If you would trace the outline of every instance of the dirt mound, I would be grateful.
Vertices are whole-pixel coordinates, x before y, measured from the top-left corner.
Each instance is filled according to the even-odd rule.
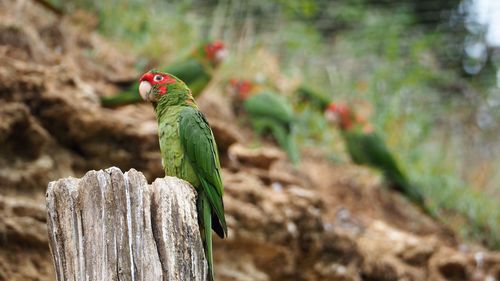
[[[290,166],[282,152],[266,141],[260,149],[248,149],[253,136],[249,130],[237,126],[226,99],[219,95],[215,86],[198,101],[213,127],[221,154],[226,192],[224,197],[230,231],[227,241],[215,240],[216,270],[220,280],[487,280],[500,280],[500,256],[479,247],[463,246],[445,227],[422,215],[403,198],[386,190],[371,172],[355,166],[330,164],[314,151],[309,151],[298,169]],[[97,97],[116,92],[118,82],[129,80],[137,75],[132,68],[133,57],[118,51],[85,26],[79,26],[83,18],[92,19],[91,15],[80,13],[72,17],[59,17],[29,1],[20,1],[16,4],[0,2],[0,136],[0,280],[55,280],[47,243],[44,194],[48,182],[62,177],[83,175],[88,170],[117,166],[126,171],[132,167],[145,173],[149,180],[163,176],[158,146],[156,123],[151,107],[145,104],[122,107],[114,110],[101,108]]]

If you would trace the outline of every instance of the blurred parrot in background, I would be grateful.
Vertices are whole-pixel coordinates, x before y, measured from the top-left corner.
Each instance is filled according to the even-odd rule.
[[[428,209],[426,208],[423,195],[417,188],[410,183],[407,177],[400,168],[384,142],[380,136],[374,132],[370,124],[355,114],[347,105],[331,103],[325,111],[325,118],[330,122],[336,123],[340,129],[352,161],[357,164],[370,166],[381,171],[389,186],[391,188],[401,193],[421,208],[424,212],[429,213]]]
[[[298,98],[300,103],[310,104],[313,107],[317,109],[321,112],[324,112],[330,103],[331,98],[322,92],[312,88],[313,87],[303,84],[302,84],[296,89],[295,93]]]
[[[270,132],[276,141],[287,153],[290,160],[293,164],[297,164],[300,160],[299,152],[293,136],[294,118],[292,108],[286,99],[280,95],[270,91],[262,90],[251,82],[247,80],[232,79],[229,84],[229,91],[232,96],[233,108],[237,115],[246,114],[254,130],[260,135]]]
[[[182,60],[172,64],[161,70],[162,71],[173,75],[183,80],[191,90],[194,97],[197,97],[204,89],[210,81],[214,72],[226,56],[226,50],[224,44],[220,41],[215,41],[198,46],[192,53]],[[110,97],[101,97],[101,103],[103,106],[110,107],[128,104],[136,103],[140,101],[140,97],[136,93],[139,83],[136,82],[130,87],[127,90]]]
[[[180,178],[189,182],[197,190],[197,207],[199,226],[209,270],[209,279],[214,280],[213,258],[212,251],[212,229],[222,238],[227,237],[227,227],[225,219],[223,201],[223,186],[221,176],[221,170],[215,140],[211,129],[203,114],[199,110],[189,88],[178,78],[169,74],[152,70],[140,77],[139,91],[141,98],[152,103],[155,110],[158,123],[159,142],[163,165],[166,175]]]

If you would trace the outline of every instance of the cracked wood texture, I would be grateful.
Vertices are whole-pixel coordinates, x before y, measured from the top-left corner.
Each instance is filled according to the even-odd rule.
[[[186,182],[174,177],[159,178],[149,186],[143,174],[133,169],[123,174],[120,169],[113,167],[106,170],[90,171],[81,179],[65,178],[49,183],[46,196],[49,242],[58,281],[77,280],[207,280],[207,267],[198,227],[194,188]]]

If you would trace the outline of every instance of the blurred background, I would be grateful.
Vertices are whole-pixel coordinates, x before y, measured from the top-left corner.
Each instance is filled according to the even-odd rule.
[[[455,237],[450,247],[460,250],[462,245],[492,250],[500,250],[500,17],[500,2],[496,0],[337,0],[255,1],[147,0],[73,1],[51,0],[1,1],[0,52],[10,62],[0,67],[0,96],[9,103],[22,101],[40,125],[52,139],[46,147],[63,147],[67,154],[51,160],[48,170],[55,171],[38,180],[27,174],[8,176],[34,160],[19,160],[4,148],[2,177],[6,186],[35,186],[28,191],[22,188],[4,188],[1,194],[4,202],[29,200],[35,205],[43,204],[43,190],[49,180],[71,175],[82,176],[87,169],[99,169],[114,165],[123,169],[134,167],[145,172],[149,180],[159,175],[154,140],[143,141],[144,136],[155,135],[154,118],[148,105],[128,105],[117,109],[101,108],[97,98],[117,93],[147,69],[165,66],[186,55],[201,42],[218,39],[223,41],[229,53],[203,93],[200,107],[228,100],[224,88],[227,80],[235,77],[247,79],[268,85],[287,99],[293,106],[296,118],[295,139],[302,152],[303,162],[297,167],[299,180],[313,179],[300,186],[321,196],[339,187],[327,186],[319,191],[307,186],[326,180],[313,174],[318,171],[337,171],[336,183],[344,184],[348,176],[364,178],[364,168],[350,167],[356,171],[344,173],[344,165],[352,165],[339,130],[326,122],[322,111],[297,99],[295,89],[304,82],[321,92],[331,101],[349,102],[370,122],[389,148],[401,167],[424,195],[437,229]],[[55,88],[35,79],[54,79],[63,81],[56,88],[62,93],[72,93],[72,87],[77,88],[83,101],[92,105],[86,114],[104,114],[106,121],[122,115],[124,137],[102,136],[108,127],[82,136],[87,119],[70,119],[84,124],[80,133],[70,125],[50,125],[61,121],[42,110],[62,103],[57,96],[51,96],[42,102],[33,102],[38,92],[53,92]],[[336,220],[346,212],[363,217],[363,209],[370,209],[369,197],[358,202],[349,196],[353,202],[342,205],[345,196],[323,202],[322,208],[336,210],[332,215]],[[223,270],[223,280],[281,280],[283,274],[239,279]],[[209,118],[236,126],[250,128],[245,123],[207,112]],[[376,172],[368,169],[368,184],[381,184]],[[390,209],[394,203],[382,200],[381,212],[399,212]],[[68,62],[64,57],[72,55],[72,47],[77,54],[67,68],[57,68]],[[16,133],[5,134],[4,142],[25,137]],[[104,160],[97,155],[105,150],[118,153]],[[248,147],[266,147],[267,143],[252,141],[244,144]],[[346,183],[347,188],[363,190],[364,183]],[[369,216],[391,224],[390,216]],[[395,220],[411,221],[414,216],[406,214]],[[295,280],[323,280],[317,275]],[[394,226],[420,236],[410,227]],[[321,224],[327,229],[333,225],[327,218]],[[143,134],[129,142],[134,130]],[[273,179],[264,184],[276,191]],[[223,169],[236,169],[224,160]],[[25,100],[21,97],[26,91],[34,93]],[[349,280],[394,280],[376,277],[380,279],[344,279]],[[427,276],[416,280],[442,280]],[[312,164],[319,161],[327,163],[320,167]],[[58,71],[69,73],[67,79],[60,75]],[[222,157],[231,150],[222,147]],[[371,224],[359,218],[364,228]],[[500,281],[500,270],[492,277]],[[124,151],[135,151],[129,156],[123,156]],[[143,119],[154,120],[147,127]],[[423,237],[435,234],[423,230]],[[217,257],[218,263],[224,263],[225,257]],[[225,247],[223,240],[214,250]],[[49,155],[55,148],[45,149]],[[484,280],[464,278],[455,280]]]

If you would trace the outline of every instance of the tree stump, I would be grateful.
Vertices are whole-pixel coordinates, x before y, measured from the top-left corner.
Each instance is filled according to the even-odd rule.
[[[198,226],[195,198],[195,191],[189,183],[174,177],[167,177],[156,180],[149,186],[143,174],[133,169],[123,174],[120,169],[113,167],[103,171],[90,171],[82,179],[66,178],[49,183],[46,198],[48,214],[48,230],[50,247],[58,281],[77,280],[207,280],[207,265]]]

